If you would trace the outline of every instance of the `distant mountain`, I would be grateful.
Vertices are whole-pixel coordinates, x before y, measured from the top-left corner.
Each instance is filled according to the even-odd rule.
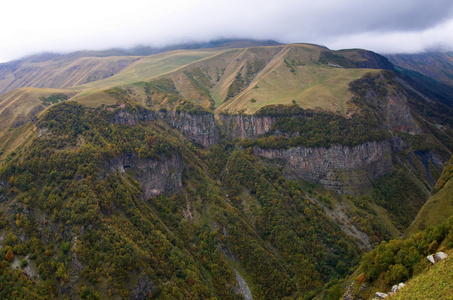
[[[190,43],[175,45],[159,48],[148,47],[142,46],[129,49],[110,49],[102,51],[79,51],[66,54],[49,53],[45,53],[29,56],[22,59],[0,64],[0,94],[21,87],[58,88],[64,88],[99,80],[109,77],[117,73],[133,62],[143,57],[159,53],[177,50],[220,48],[222,49],[273,45],[279,45],[274,41],[263,41],[247,40],[221,40],[202,43]]]
[[[390,62],[399,67],[407,70],[414,71],[448,85],[453,86],[453,52],[423,52],[425,53],[413,54],[396,54],[386,55]]]

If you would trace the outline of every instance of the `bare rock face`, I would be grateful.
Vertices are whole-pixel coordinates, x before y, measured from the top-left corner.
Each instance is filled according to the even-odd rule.
[[[114,115],[113,119],[113,123],[116,124],[122,124],[126,125],[135,126],[142,122],[150,121],[155,119],[155,116],[154,112],[148,110],[138,111],[128,111],[125,109],[118,109]]]
[[[219,141],[219,134],[217,128],[215,124],[214,116],[212,113],[196,114],[190,114],[183,112],[176,111],[174,115],[166,115],[167,120],[171,126],[180,130],[183,135],[192,142],[205,147],[209,147],[215,144]]]
[[[358,189],[371,187],[373,181],[384,175],[390,171],[392,167],[392,161],[391,159],[392,149],[390,141],[372,141],[351,147],[347,146],[335,145],[329,148],[319,147],[299,147],[287,149],[270,149],[254,148],[254,152],[263,157],[270,159],[282,159],[287,163],[284,172],[285,176],[289,178],[302,179],[321,184],[327,188],[342,193],[353,193]]]
[[[146,274],[143,274],[139,279],[136,285],[132,291],[131,292],[129,299],[132,300],[140,300],[147,299],[149,295],[149,294],[153,289],[153,285],[149,278]]]
[[[422,131],[415,121],[410,110],[405,92],[398,88],[393,89],[389,87],[387,80],[395,84],[397,83],[392,74],[388,72],[385,72],[372,78],[372,83],[367,87],[366,92],[362,92],[364,97],[365,102],[369,104],[382,118],[383,126],[387,129],[393,131],[397,131],[409,134],[417,134],[422,133]],[[384,93],[381,86],[388,86]]]
[[[140,158],[135,154],[130,154],[124,155],[107,163],[105,167],[103,168],[104,172],[101,176],[103,178],[112,173],[120,172],[120,174],[125,173],[129,169],[134,169],[134,173],[137,180],[141,185],[143,190],[143,197],[146,199],[160,195],[167,195],[179,192],[182,187],[183,160],[179,153],[173,153],[172,157],[162,156],[158,160],[149,158]]]
[[[219,118],[221,123],[222,131],[228,136],[232,138],[246,138],[253,139],[268,132],[272,129],[273,124],[276,122],[276,118],[271,116],[240,115],[220,115]]]
[[[6,192],[7,187],[9,187],[9,185],[7,181],[1,180],[0,181],[0,201],[2,201],[6,199],[6,195],[5,190]]]
[[[422,132],[422,131],[415,122],[413,118],[408,105],[406,97],[400,92],[395,95],[390,95],[386,96],[387,102],[385,107],[386,121],[387,128],[405,133],[412,134],[418,134]]]
[[[253,300],[253,296],[250,289],[245,281],[242,276],[238,273],[236,269],[234,269],[234,270],[239,287],[239,289],[238,293],[239,293],[243,296],[245,300]]]

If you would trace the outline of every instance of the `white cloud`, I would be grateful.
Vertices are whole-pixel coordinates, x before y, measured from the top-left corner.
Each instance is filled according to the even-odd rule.
[[[353,35],[347,35],[338,37],[334,37],[329,42],[329,46],[333,49],[355,48],[372,49],[377,52],[382,53],[413,53],[422,52],[434,48],[440,48],[444,50],[453,50],[453,20],[449,20],[432,28],[421,31],[401,32],[402,31],[388,33],[370,32]]]
[[[18,0],[16,1],[4,1],[0,6],[2,13],[0,20],[0,61],[8,60],[37,52],[48,51],[60,52],[87,49],[103,49],[113,47],[131,47],[138,44],[161,46],[188,40],[208,40],[223,37],[273,39],[284,42],[310,42],[323,44],[327,46],[344,48],[361,47],[379,51],[417,51],[440,42],[453,45],[453,40],[447,29],[442,27],[452,16],[453,0],[380,0],[379,2],[362,0],[234,0],[224,1],[202,0],[131,0],[127,1],[83,0],[72,2],[65,2],[52,0]],[[442,40],[442,34],[449,37]]]

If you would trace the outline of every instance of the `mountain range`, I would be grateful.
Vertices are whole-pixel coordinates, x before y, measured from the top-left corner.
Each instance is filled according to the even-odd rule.
[[[313,44],[281,44],[272,41],[230,40],[203,44],[181,45],[165,49],[146,48],[39,55],[0,65],[0,258],[3,275],[0,280],[0,297],[15,299],[144,299],[148,298],[289,299],[337,299],[343,295],[363,300],[376,291],[427,271],[424,256],[428,251],[452,249],[453,230],[447,220],[451,215],[451,159],[453,147],[453,95],[451,53],[383,56],[365,49],[333,50]],[[380,257],[389,251],[394,252],[384,267]]]

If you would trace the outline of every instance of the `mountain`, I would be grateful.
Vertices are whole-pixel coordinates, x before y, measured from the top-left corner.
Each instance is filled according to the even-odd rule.
[[[250,299],[314,298],[327,289],[337,294],[341,280],[356,269],[364,253],[391,239],[402,235],[416,217],[431,192],[441,193],[446,184],[434,186],[445,178],[444,163],[453,155],[452,106],[448,86],[433,79],[438,85],[421,84],[419,75],[396,68],[384,57],[369,51],[356,49],[336,51],[312,44],[292,44],[239,48],[224,46],[205,49],[175,50],[138,58],[110,77],[60,89],[24,87],[7,92],[0,96],[0,255],[3,276],[0,285],[0,298],[35,299],[62,298],[102,299],[189,298]],[[46,63],[44,56],[39,63],[52,65],[53,57]],[[73,83],[79,75],[64,77]]]
[[[271,45],[276,45],[279,43],[272,41],[234,40],[219,40],[217,41],[202,43],[182,44],[159,48],[147,47],[143,46],[130,49],[113,49],[102,51],[79,51],[66,54],[46,53],[34,55],[10,62],[0,64],[0,94],[17,88],[26,87],[51,88],[66,88],[104,79],[110,77],[126,67],[135,61],[149,55],[183,49],[187,50],[194,49],[222,48],[222,49]]]
[[[415,54],[398,54],[386,55],[390,62],[399,67],[410,71],[414,71],[448,85],[453,86],[453,52],[437,52],[433,51],[431,52],[427,52]]]
[[[429,226],[435,226],[447,220],[453,213],[453,190],[452,192],[453,184],[453,159],[450,159],[446,164],[441,176],[438,181],[435,188],[427,202],[424,205],[418,214],[416,218],[407,231],[410,234],[423,230]]]

